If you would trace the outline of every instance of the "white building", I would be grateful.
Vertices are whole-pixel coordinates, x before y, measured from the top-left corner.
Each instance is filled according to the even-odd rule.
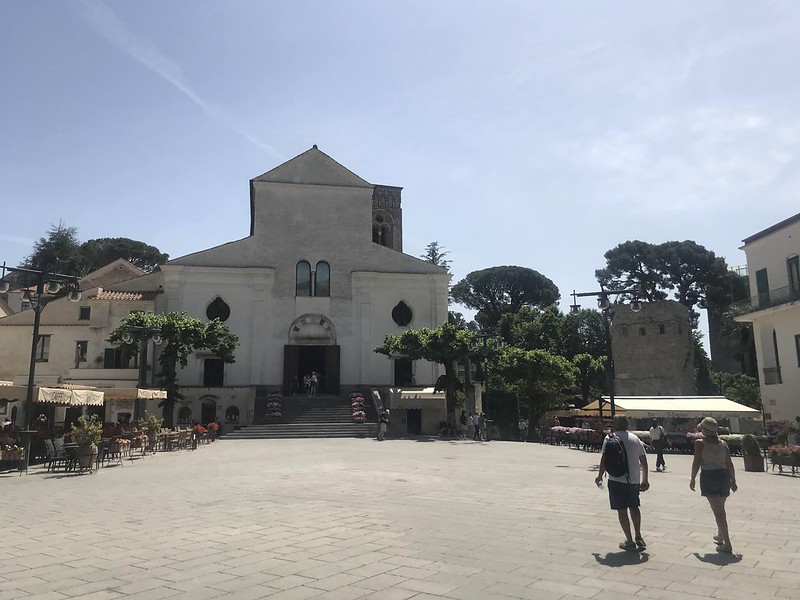
[[[234,363],[226,364],[209,353],[197,352],[177,375],[183,400],[176,408],[176,423],[217,419],[230,423],[260,423],[265,414],[268,394],[276,389],[289,396],[306,373],[320,373],[319,393],[344,396],[357,389],[366,395],[373,388],[402,385],[433,386],[439,375],[438,364],[389,358],[374,352],[388,334],[398,334],[409,328],[436,327],[447,321],[449,275],[446,269],[402,253],[401,188],[369,184],[315,147],[250,182],[251,219],[248,237],[169,261],[155,272],[108,286],[89,297],[92,315],[85,323],[76,323],[80,313],[60,314],[78,307],[58,300],[44,312],[42,336],[50,336],[48,362],[37,366],[37,376],[57,375],[70,382],[99,385],[110,360],[125,362],[122,348],[113,357],[101,342],[130,310],[164,312],[180,311],[204,319],[220,318],[240,340]],[[24,335],[30,340],[32,318],[21,313],[1,320],[6,326],[21,325],[12,345],[0,344],[0,363],[9,360],[6,376],[25,374]],[[443,397],[440,408],[420,405],[413,417],[423,432],[437,431],[445,415]],[[87,360],[99,368],[74,369],[78,342],[88,342]],[[137,381],[133,364],[124,364],[130,368],[114,375],[125,387]],[[401,428],[405,413],[393,419]],[[49,333],[58,324],[66,333]],[[155,400],[145,407],[156,412]]]
[[[800,213],[743,240],[744,244],[742,248],[746,254],[751,298],[745,309],[745,313],[737,317],[739,321],[752,323],[760,374],[761,394],[765,412],[771,420],[794,420],[800,413]]]

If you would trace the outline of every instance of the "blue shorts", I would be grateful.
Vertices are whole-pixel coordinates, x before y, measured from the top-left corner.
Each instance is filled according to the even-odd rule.
[[[608,480],[608,487],[611,510],[621,510],[640,506],[640,500],[639,498],[640,488],[639,484],[631,484]]]
[[[705,497],[712,496],[729,497],[731,488],[730,475],[727,469],[712,469],[710,470],[702,470],[700,474],[700,485],[701,495]]]

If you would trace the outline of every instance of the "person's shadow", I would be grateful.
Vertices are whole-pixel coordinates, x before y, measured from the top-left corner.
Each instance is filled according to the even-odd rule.
[[[697,552],[693,552],[694,556],[700,561],[706,563],[718,566],[723,566],[740,562],[742,559],[742,554],[709,553],[701,554]]]
[[[610,567],[619,567],[643,564],[649,560],[649,554],[645,552],[622,551],[620,552],[610,552],[603,555],[596,553],[592,553],[597,563]]]

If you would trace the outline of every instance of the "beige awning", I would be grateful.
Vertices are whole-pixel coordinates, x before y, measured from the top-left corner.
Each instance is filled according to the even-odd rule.
[[[93,390],[52,388],[39,387],[36,397],[36,402],[75,406],[98,405],[102,405],[104,401],[104,393]]]
[[[689,418],[711,416],[717,418],[729,418],[733,417],[748,418],[760,418],[760,411],[732,401],[722,396],[620,396],[615,398],[615,407],[617,412],[633,418],[655,417],[674,418]],[[582,412],[589,414],[598,414],[598,404],[596,400],[583,408]],[[610,411],[610,404],[607,399],[603,399],[603,413]]]
[[[70,386],[70,389],[34,386],[33,401],[43,403],[49,403],[67,406],[103,405],[103,392],[98,392],[93,389],[74,389],[75,386]],[[0,389],[0,400],[17,401],[25,401],[27,398],[28,386],[2,385]]]
[[[104,401],[117,400],[155,399],[165,399],[167,395],[166,391],[156,389],[134,388],[106,388],[102,390],[105,394]]]
[[[421,409],[446,410],[446,398],[444,392],[434,392],[434,388],[427,388],[406,390],[402,390],[398,398],[392,398],[391,409]]]

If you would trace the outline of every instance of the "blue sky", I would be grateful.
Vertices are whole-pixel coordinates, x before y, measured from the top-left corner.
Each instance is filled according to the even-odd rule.
[[[60,221],[79,229],[79,238],[126,237],[145,241],[176,257],[249,234],[249,180],[315,145],[369,182],[403,187],[405,252],[418,256],[429,241],[438,240],[450,253],[455,283],[470,271],[502,264],[530,266],[556,281],[566,306],[570,290],[595,290],[594,270],[604,266],[603,252],[630,238],[654,242],[693,239],[736,265],[744,264],[741,239],[798,212],[798,150],[800,146],[800,4],[791,2],[681,1],[655,3],[621,2],[316,1],[266,2],[238,1],[37,2],[6,0],[0,4],[0,260],[16,265],[53,223]]]

